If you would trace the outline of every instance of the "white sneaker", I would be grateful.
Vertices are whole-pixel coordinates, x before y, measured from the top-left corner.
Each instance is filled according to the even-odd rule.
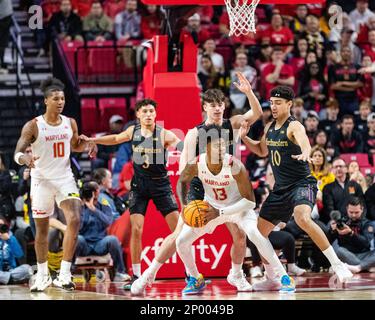
[[[68,291],[72,291],[75,290],[75,283],[73,282],[73,278],[71,274],[59,274],[57,278],[53,280],[53,285],[57,287],[61,288]]]
[[[251,278],[258,278],[263,277],[263,272],[260,266],[255,266],[250,269],[250,274]]]
[[[155,274],[151,274],[151,272],[147,268],[141,276],[132,283],[130,290],[131,290],[131,294],[136,296],[143,295],[145,294],[145,290],[147,286],[150,288],[155,280]]]
[[[35,282],[31,285],[30,290],[30,292],[41,292],[43,291],[52,284],[52,280],[49,274],[45,275],[40,273],[37,273],[35,276]]]
[[[241,292],[245,292],[252,291],[252,287],[251,285],[246,279],[245,275],[242,270],[240,272],[234,273],[233,272],[231,269],[227,277],[227,279],[228,283],[237,288],[237,291]]]
[[[306,270],[298,267],[298,266],[294,264],[292,267],[288,267],[288,273],[289,275],[300,276],[306,273]]]
[[[125,273],[116,272],[115,277],[114,276],[113,282],[127,282],[131,280],[132,278],[129,274]]]
[[[266,280],[259,282],[253,284],[253,290],[256,291],[278,291],[282,288],[280,280],[276,279],[269,279],[267,278]]]
[[[342,263],[336,265],[332,265],[332,269],[337,276],[339,281],[342,282],[344,282],[352,278],[353,276],[352,272],[348,269],[346,265]]]

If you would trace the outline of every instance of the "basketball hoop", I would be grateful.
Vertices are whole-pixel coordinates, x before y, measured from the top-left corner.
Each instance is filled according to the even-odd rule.
[[[255,19],[255,11],[258,4],[261,0],[224,0],[227,8],[227,12],[229,16],[230,24],[230,29],[229,36],[235,35],[236,36],[246,35],[250,32],[256,32]]]

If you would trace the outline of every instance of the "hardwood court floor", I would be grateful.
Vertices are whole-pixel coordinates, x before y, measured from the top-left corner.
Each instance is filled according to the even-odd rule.
[[[95,283],[94,278],[87,284],[80,279],[77,279],[77,289],[73,292],[67,292],[57,288],[51,287],[42,293],[30,293],[28,287],[24,285],[0,286],[0,300],[155,300],[194,300],[198,298],[204,300],[279,300],[375,300],[375,273],[366,273],[355,275],[353,279],[343,285],[337,284],[332,278],[330,274],[324,273],[317,274],[308,274],[303,277],[299,277],[295,278],[297,286],[297,292],[293,294],[280,294],[277,292],[255,292],[237,293],[233,287],[229,285],[225,279],[220,279],[214,278],[201,295],[182,297],[181,292],[185,284],[183,279],[173,280],[164,280],[156,281],[152,288],[147,289],[145,297],[132,297],[129,291],[122,290],[122,283]]]

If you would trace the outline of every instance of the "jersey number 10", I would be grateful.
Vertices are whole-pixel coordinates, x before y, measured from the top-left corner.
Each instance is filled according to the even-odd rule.
[[[53,143],[53,148],[54,158],[57,158],[64,157],[65,153],[64,142]]]

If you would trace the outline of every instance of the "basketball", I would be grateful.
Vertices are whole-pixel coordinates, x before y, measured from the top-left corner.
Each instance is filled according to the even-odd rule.
[[[209,208],[209,206],[207,202],[200,200],[193,200],[184,208],[183,213],[183,219],[186,224],[192,227],[196,228],[200,228],[204,226],[207,222],[203,218],[201,212],[201,210],[205,210]]]

